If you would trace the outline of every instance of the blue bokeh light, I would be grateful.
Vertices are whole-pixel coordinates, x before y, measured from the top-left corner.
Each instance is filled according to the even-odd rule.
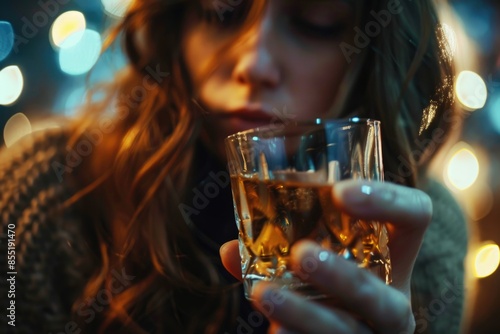
[[[492,97],[487,110],[488,119],[489,119],[491,125],[495,131],[496,133],[500,134],[500,94],[496,94],[496,95]]]
[[[463,22],[465,27],[466,27],[465,32],[476,44],[480,48],[482,52],[487,53],[492,52],[494,43],[492,42],[494,38],[495,24],[495,12],[488,2],[482,1],[466,1],[462,2],[456,3],[453,6],[456,12]]]
[[[0,21],[0,61],[4,60],[10,53],[12,51],[14,44],[14,32],[12,26],[9,22],[5,21]]]
[[[99,57],[101,51],[102,43],[100,34],[94,30],[86,29],[82,36],[79,34],[75,34],[67,38],[59,53],[59,64],[62,71],[71,75],[79,75],[87,73],[95,64]],[[73,38],[79,38],[79,42],[74,45]],[[69,43],[70,47],[64,47],[65,43]]]

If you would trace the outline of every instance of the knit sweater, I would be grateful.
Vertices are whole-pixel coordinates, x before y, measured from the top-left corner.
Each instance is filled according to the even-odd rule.
[[[77,189],[71,178],[71,168],[66,168],[68,153],[66,145],[68,134],[59,128],[36,133],[18,142],[13,147],[0,152],[0,212],[1,226],[0,247],[0,320],[0,333],[79,333],[77,324],[71,320],[71,305],[80,294],[88,276],[82,268],[86,268],[84,248],[88,247],[82,239],[83,214],[78,207],[62,205]],[[433,200],[434,214],[415,264],[412,280],[412,301],[416,322],[416,333],[459,333],[464,297],[464,259],[467,249],[467,234],[465,221],[460,209],[447,190],[436,182],[430,180],[423,189]]]

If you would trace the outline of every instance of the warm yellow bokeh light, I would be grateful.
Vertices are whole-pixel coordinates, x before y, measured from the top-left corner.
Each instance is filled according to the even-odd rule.
[[[489,243],[481,247],[477,252],[475,258],[475,263],[474,267],[475,271],[475,276],[479,278],[483,278],[489,276],[495,272],[498,267],[500,263],[500,249],[498,245],[493,243]]]
[[[458,76],[456,83],[456,95],[460,103],[467,109],[471,111],[476,110],[481,108],[485,105],[487,98],[487,89],[486,85],[484,81],[477,73],[470,71],[462,71]]]
[[[128,9],[128,8],[132,2],[132,0],[101,0],[105,11],[109,16],[116,17],[123,17]]]
[[[70,43],[68,45],[68,37],[75,35],[82,35],[86,27],[86,20],[84,14],[80,12],[76,11],[69,11],[60,15],[54,22],[51,28],[50,35],[51,41],[54,46],[62,48],[63,47],[70,47],[78,42],[78,38],[72,38]]]
[[[5,145],[8,147],[12,146],[15,142],[26,135],[30,134],[32,131],[31,124],[28,118],[22,113],[17,113],[10,118],[5,125],[3,133],[4,137]]]
[[[449,161],[446,169],[444,177],[447,184],[459,190],[464,190],[472,186],[477,179],[479,174],[479,163],[474,153],[468,148],[461,148],[455,153]]]
[[[450,28],[452,27],[445,23],[441,25],[442,30],[447,42],[447,51],[450,57],[454,56],[457,50],[458,44],[457,39],[458,41],[457,36],[453,28]]]
[[[22,92],[24,87],[24,80],[22,72],[18,66],[13,65],[4,68],[0,72],[0,105],[4,105],[6,106],[14,103],[18,99]]]
[[[474,189],[469,189],[466,194],[468,199],[464,201],[463,205],[465,210],[470,218],[475,221],[479,221],[488,215],[489,215],[493,208],[494,204],[494,195],[490,187],[485,181],[476,183],[473,188]]]

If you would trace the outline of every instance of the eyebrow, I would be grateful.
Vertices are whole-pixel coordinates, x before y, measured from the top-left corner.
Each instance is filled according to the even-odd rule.
[[[285,2],[302,4],[321,3],[330,3],[334,4],[335,2],[339,2],[347,4],[351,6],[353,6],[355,2],[355,0],[285,0]],[[273,0],[269,0],[267,1],[271,1]]]

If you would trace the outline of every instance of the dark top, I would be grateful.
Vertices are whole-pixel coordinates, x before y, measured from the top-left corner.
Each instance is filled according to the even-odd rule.
[[[82,224],[82,213],[72,206],[56,213],[54,209],[74,193],[73,185],[65,178],[71,171],[66,164],[68,151],[66,147],[67,133],[59,129],[36,133],[0,153],[0,211],[1,227],[0,250],[0,327],[0,333],[79,333],[76,323],[72,322],[71,309],[73,302],[80,294],[85,282],[81,269],[84,265],[84,250],[79,246],[81,237],[78,227]],[[459,333],[464,297],[464,259],[467,249],[467,234],[465,221],[460,209],[446,189],[434,181],[429,181],[423,188],[433,200],[434,214],[415,264],[412,280],[412,301],[416,322],[416,333]],[[197,214],[191,215],[192,229],[200,243],[212,257],[227,281],[234,282],[218,262],[218,249],[221,244],[238,236],[234,220],[230,186],[220,179],[220,191]],[[267,325],[261,314],[253,310],[245,299],[241,298],[241,309],[234,328],[223,332],[246,333],[264,333]],[[207,159],[200,166],[204,173],[196,185],[201,190],[207,182],[215,182],[213,177],[225,168]],[[6,309],[15,305],[15,312]]]

